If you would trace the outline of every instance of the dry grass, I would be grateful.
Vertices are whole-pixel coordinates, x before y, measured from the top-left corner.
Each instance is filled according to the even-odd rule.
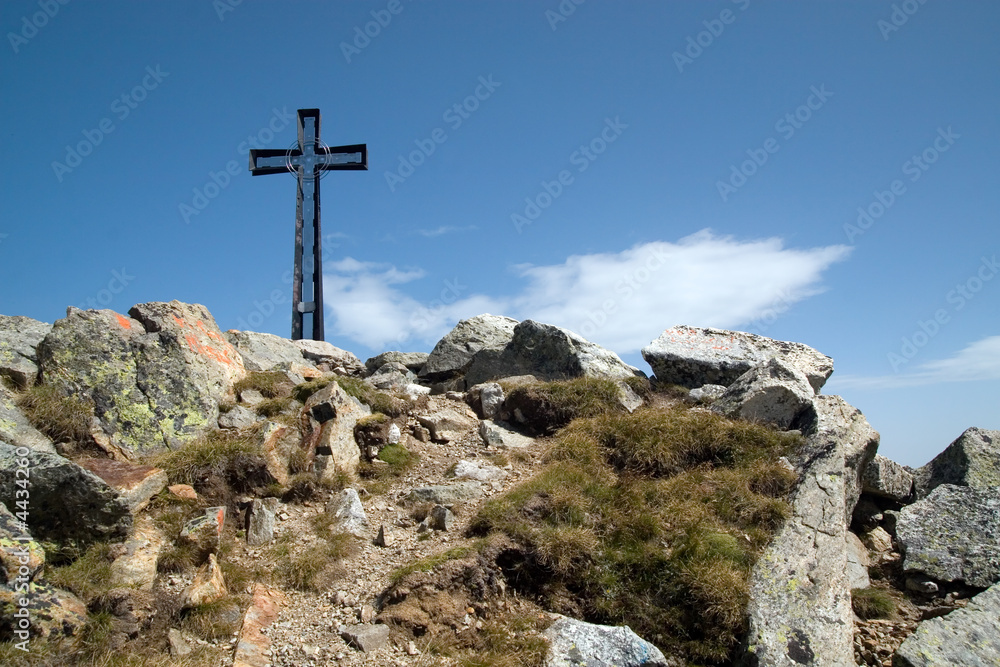
[[[588,620],[614,624],[627,623],[640,635],[696,663],[723,664],[731,660],[744,632],[750,568],[790,510],[784,498],[794,483],[794,476],[776,461],[800,444],[799,437],[701,412],[645,409],[632,414],[607,414],[575,421],[557,435],[539,474],[498,498],[486,502],[474,520],[472,530],[476,534],[504,533],[521,545],[521,552],[508,554],[500,565],[516,590],[536,595],[548,606],[568,612],[578,608]]]
[[[80,557],[65,565],[47,568],[45,578],[52,586],[70,591],[87,604],[113,587],[112,561],[110,545],[105,543],[94,543]]]
[[[287,394],[291,384],[285,374],[280,371],[255,371],[249,373],[243,378],[234,384],[234,393],[238,396],[241,392],[251,389],[257,390],[266,398],[273,399]]]
[[[891,618],[895,613],[897,604],[894,599],[884,590],[872,587],[861,589],[852,589],[852,606],[855,613],[862,619],[882,619]]]
[[[166,471],[171,484],[183,483],[194,486],[200,493],[208,482],[214,478],[223,481],[234,492],[247,492],[267,485],[274,481],[267,472],[259,439],[255,431],[213,430],[185,444],[179,448],[165,453],[155,458],[152,463]]]
[[[18,406],[33,425],[56,443],[66,442],[77,443],[90,441],[90,421],[94,414],[92,405],[80,396],[64,394],[60,389],[52,385],[40,384],[32,387],[18,396],[17,401]]]
[[[550,434],[575,419],[625,411],[621,401],[621,388],[617,382],[609,379],[584,377],[570,380],[512,386],[505,400],[505,407],[511,411],[518,409],[525,419],[524,428],[535,435]]]

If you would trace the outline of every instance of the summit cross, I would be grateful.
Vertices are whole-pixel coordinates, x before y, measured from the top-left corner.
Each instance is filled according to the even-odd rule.
[[[298,114],[298,142],[291,149],[254,149],[250,151],[250,171],[253,176],[280,173],[291,173],[297,175],[297,195],[292,306],[292,340],[303,339],[305,315],[311,315],[312,340],[324,340],[322,268],[322,241],[320,217],[320,194],[319,181],[327,170],[367,170],[367,146],[363,144],[328,147],[320,141],[320,113],[318,109],[299,109]],[[311,274],[308,282],[304,281],[303,258],[307,244],[311,249]],[[304,236],[304,228],[307,223],[311,229],[309,236]]]

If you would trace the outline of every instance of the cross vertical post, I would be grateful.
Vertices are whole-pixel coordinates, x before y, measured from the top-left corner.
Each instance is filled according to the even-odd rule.
[[[320,214],[320,180],[329,170],[367,170],[367,146],[363,144],[328,147],[320,141],[320,113],[318,109],[299,109],[298,114],[298,143],[288,150],[272,149],[254,149],[250,151],[250,171],[253,176],[280,173],[293,173],[297,178],[296,218],[292,299],[292,340],[303,339],[305,315],[311,315],[312,340],[325,340],[322,276],[322,240]],[[307,267],[303,261],[307,246],[311,250]],[[309,269],[310,279],[305,281],[305,267]]]

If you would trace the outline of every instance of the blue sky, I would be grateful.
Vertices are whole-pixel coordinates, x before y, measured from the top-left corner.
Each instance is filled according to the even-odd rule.
[[[322,181],[328,340],[365,358],[383,349],[428,350],[458,319],[486,312],[554,323],[579,332],[648,371],[638,351],[671,325],[722,326],[805,343],[835,358],[836,371],[824,391],[843,394],[883,434],[881,452],[904,463],[920,466],[970,426],[1000,429],[1000,280],[998,227],[1000,4],[933,0],[842,2],[656,2],[564,1],[166,2],[4,1],[0,66],[4,198],[0,198],[0,312],[53,322],[71,305],[127,310],[136,302],[176,299],[206,304],[222,328],[245,328],[288,336],[295,180],[286,176],[249,177],[246,150],[289,147],[297,108],[319,107],[326,144],[368,143],[370,171],[334,172]]]

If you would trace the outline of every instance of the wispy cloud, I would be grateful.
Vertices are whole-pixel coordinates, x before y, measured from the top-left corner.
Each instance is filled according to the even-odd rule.
[[[946,383],[992,380],[1000,380],[1000,336],[991,336],[970,344],[951,357],[924,363],[914,367],[911,372],[879,376],[844,376],[831,378],[830,386],[838,388],[852,388],[873,389],[906,387]]]
[[[432,229],[418,229],[413,233],[426,237],[431,238],[454,232],[471,231],[478,229],[474,224],[469,226],[462,227],[452,226],[442,226]]]
[[[395,267],[345,260],[326,279],[325,290],[334,311],[337,332],[374,349],[401,343],[432,345],[460,319],[485,312],[561,325],[621,354],[637,351],[670,325],[685,323],[703,326],[735,327],[751,321],[771,306],[779,293],[788,305],[822,292],[821,275],[831,265],[846,258],[851,249],[840,245],[808,249],[787,249],[780,238],[741,241],[704,230],[675,242],[649,242],[618,252],[571,256],[558,265],[519,265],[510,268],[526,282],[519,293],[502,295],[473,294],[460,287],[431,304],[422,304],[405,294],[397,285],[424,277],[422,270],[398,271]]]

